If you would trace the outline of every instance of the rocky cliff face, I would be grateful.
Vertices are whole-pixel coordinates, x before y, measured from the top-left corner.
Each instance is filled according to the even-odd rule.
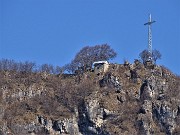
[[[121,65],[111,64],[108,72],[98,76],[92,72],[88,72],[73,76],[66,77],[50,75],[46,75],[38,73],[34,74],[27,74],[8,72],[2,71],[0,74],[1,78],[0,117],[0,134],[5,135],[12,134],[16,135],[33,134],[47,134],[56,135],[60,134],[81,135],[163,135],[176,135],[180,134],[180,93],[180,78],[176,76],[164,67],[154,66],[150,68],[146,67],[140,63],[132,64]]]

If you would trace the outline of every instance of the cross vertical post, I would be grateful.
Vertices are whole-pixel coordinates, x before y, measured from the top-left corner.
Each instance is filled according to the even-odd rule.
[[[151,14],[149,14],[149,21],[143,25],[148,25],[148,51],[150,55],[149,58],[149,60],[152,60],[152,31],[151,27],[152,23],[156,22],[154,21],[152,21]]]

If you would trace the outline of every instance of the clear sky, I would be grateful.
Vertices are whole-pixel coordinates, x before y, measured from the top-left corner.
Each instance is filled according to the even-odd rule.
[[[138,56],[141,51],[147,48],[147,32],[148,28],[142,24],[148,22],[148,14],[151,13],[153,20],[158,21],[152,25],[153,39],[153,49],[156,49],[160,51],[162,55],[162,59],[156,62],[159,64],[164,65],[170,69],[176,74],[180,75],[180,0],[0,0],[0,58],[4,58],[13,59],[17,61],[23,61],[27,60],[36,62],[38,64],[48,63],[50,64],[62,66],[70,62],[78,51],[83,47],[87,45],[94,45],[106,43],[110,45],[118,54],[117,58],[113,60],[113,62],[122,63],[124,59],[128,60],[132,63]]]

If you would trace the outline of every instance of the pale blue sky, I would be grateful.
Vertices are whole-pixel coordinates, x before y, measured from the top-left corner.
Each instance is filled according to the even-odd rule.
[[[26,60],[33,61],[39,64],[48,63],[61,66],[71,61],[77,52],[83,47],[87,45],[93,45],[107,43],[114,49],[117,51],[118,55],[114,62],[118,63],[122,63],[125,58],[131,62],[138,57],[141,51],[147,48],[147,27],[142,24],[148,21],[148,14],[151,13],[153,19],[157,21],[152,27],[153,35],[153,48],[159,50],[162,54],[162,59],[157,62],[159,64],[165,65],[175,73],[180,75],[180,0],[0,0],[0,58],[4,58],[13,59],[17,61],[24,61]]]

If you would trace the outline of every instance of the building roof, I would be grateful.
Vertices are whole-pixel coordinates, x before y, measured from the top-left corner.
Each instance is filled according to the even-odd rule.
[[[101,64],[108,64],[108,62],[106,61],[97,61],[93,63],[93,66]]]

